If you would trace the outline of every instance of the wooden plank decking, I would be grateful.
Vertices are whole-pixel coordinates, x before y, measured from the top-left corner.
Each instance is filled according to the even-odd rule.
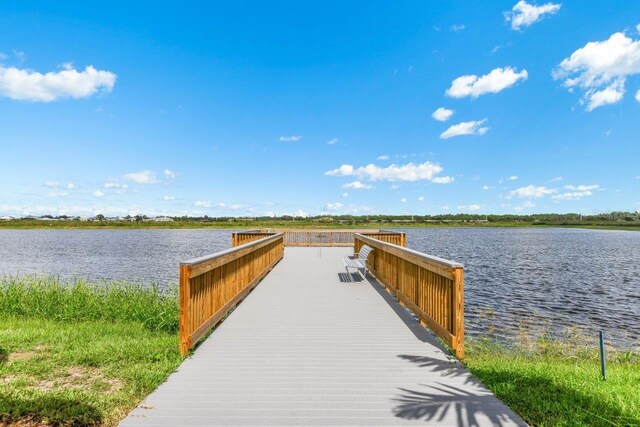
[[[347,282],[341,258],[352,252],[352,248],[290,248],[285,249],[284,258],[222,324],[195,351],[166,382],[154,392],[122,421],[121,426],[300,425],[399,425],[412,424],[458,426],[502,426],[525,425],[523,421],[479,383],[454,359],[448,357],[433,337],[374,280]]]

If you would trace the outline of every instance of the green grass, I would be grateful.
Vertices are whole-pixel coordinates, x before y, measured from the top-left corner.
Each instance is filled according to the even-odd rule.
[[[476,376],[502,400],[532,426],[640,426],[640,355],[636,352],[608,352],[608,381],[601,380],[598,352],[594,345],[588,346],[569,341],[556,341],[542,338],[533,343],[511,347],[484,340],[475,340],[468,343],[465,363],[472,373]]]
[[[182,361],[178,351],[178,302],[176,291],[161,292],[156,288],[123,283],[97,284],[61,282],[55,279],[0,279],[0,425],[15,423],[69,426],[114,425],[165,379]],[[598,353],[593,342],[588,346],[580,336],[568,335],[564,340],[551,340],[542,335],[534,340],[523,335],[518,343],[510,346],[486,340],[468,340],[465,364],[495,394],[533,426],[625,426],[640,425],[640,354],[636,352],[617,352],[610,349],[607,382],[600,380]]]
[[[161,294],[157,289],[119,283],[110,285],[106,288],[83,283],[73,285],[50,279],[0,279],[0,423],[17,423],[72,426],[91,425],[114,425],[141,400],[152,391],[178,366],[182,359],[178,353],[177,322],[178,305],[175,292]]]

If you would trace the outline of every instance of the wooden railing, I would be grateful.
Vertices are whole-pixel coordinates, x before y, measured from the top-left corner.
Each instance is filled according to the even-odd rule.
[[[365,244],[374,248],[368,259],[369,270],[400,302],[414,312],[419,319],[450,345],[459,360],[464,358],[464,272],[462,264],[431,256],[393,244],[387,243],[363,234],[356,234],[354,238],[354,249],[356,253]]]
[[[278,233],[259,230],[251,230],[249,231],[245,231],[232,233],[232,242],[231,240],[232,248],[243,244],[261,239],[265,237],[272,236]]]
[[[353,246],[354,242],[354,235],[359,233],[383,241],[401,246],[406,246],[406,238],[405,233],[386,230],[364,229],[270,229],[266,230],[254,230],[238,232],[232,234],[232,245],[235,246],[259,239],[277,233],[284,233],[284,246],[301,246],[305,247],[312,246]]]
[[[239,303],[282,258],[284,253],[284,234],[278,233],[212,255],[180,263],[180,351],[183,356],[222,319],[225,315]]]
[[[404,247],[406,244],[406,237],[405,233],[401,232],[396,232],[384,230],[380,230],[375,232],[369,232],[355,233],[365,236],[378,240],[389,243]]]

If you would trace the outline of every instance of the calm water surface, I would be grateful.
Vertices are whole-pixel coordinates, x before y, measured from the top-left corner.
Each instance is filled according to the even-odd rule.
[[[597,330],[604,329],[607,338],[624,347],[640,347],[640,233],[632,231],[611,231],[572,229],[488,228],[435,229],[406,229],[408,246],[421,251],[461,262],[465,265],[465,306],[466,326],[471,334],[488,333],[508,338],[517,335],[520,326],[531,332],[546,330],[556,334],[566,332],[567,328],[576,327],[584,333],[595,336]]]
[[[576,327],[590,335],[603,328],[608,338],[623,347],[640,346],[640,232],[567,229],[433,228],[405,230],[409,247],[465,264],[466,329],[468,334],[488,334],[509,339],[515,336],[521,326],[530,331],[545,329],[557,334],[570,327]],[[168,230],[0,230],[0,275],[32,274],[87,277],[91,280],[140,280],[164,285],[177,282],[177,266],[179,261],[229,248],[231,234],[229,230]]]

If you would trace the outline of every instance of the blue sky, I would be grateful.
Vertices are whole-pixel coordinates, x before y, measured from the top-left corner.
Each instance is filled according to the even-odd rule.
[[[378,2],[128,2],[33,2],[21,0],[0,2],[0,215],[58,214],[105,215],[150,214],[235,216],[285,214],[388,214],[593,212],[640,209],[640,3],[627,1],[495,2],[426,1]]]

